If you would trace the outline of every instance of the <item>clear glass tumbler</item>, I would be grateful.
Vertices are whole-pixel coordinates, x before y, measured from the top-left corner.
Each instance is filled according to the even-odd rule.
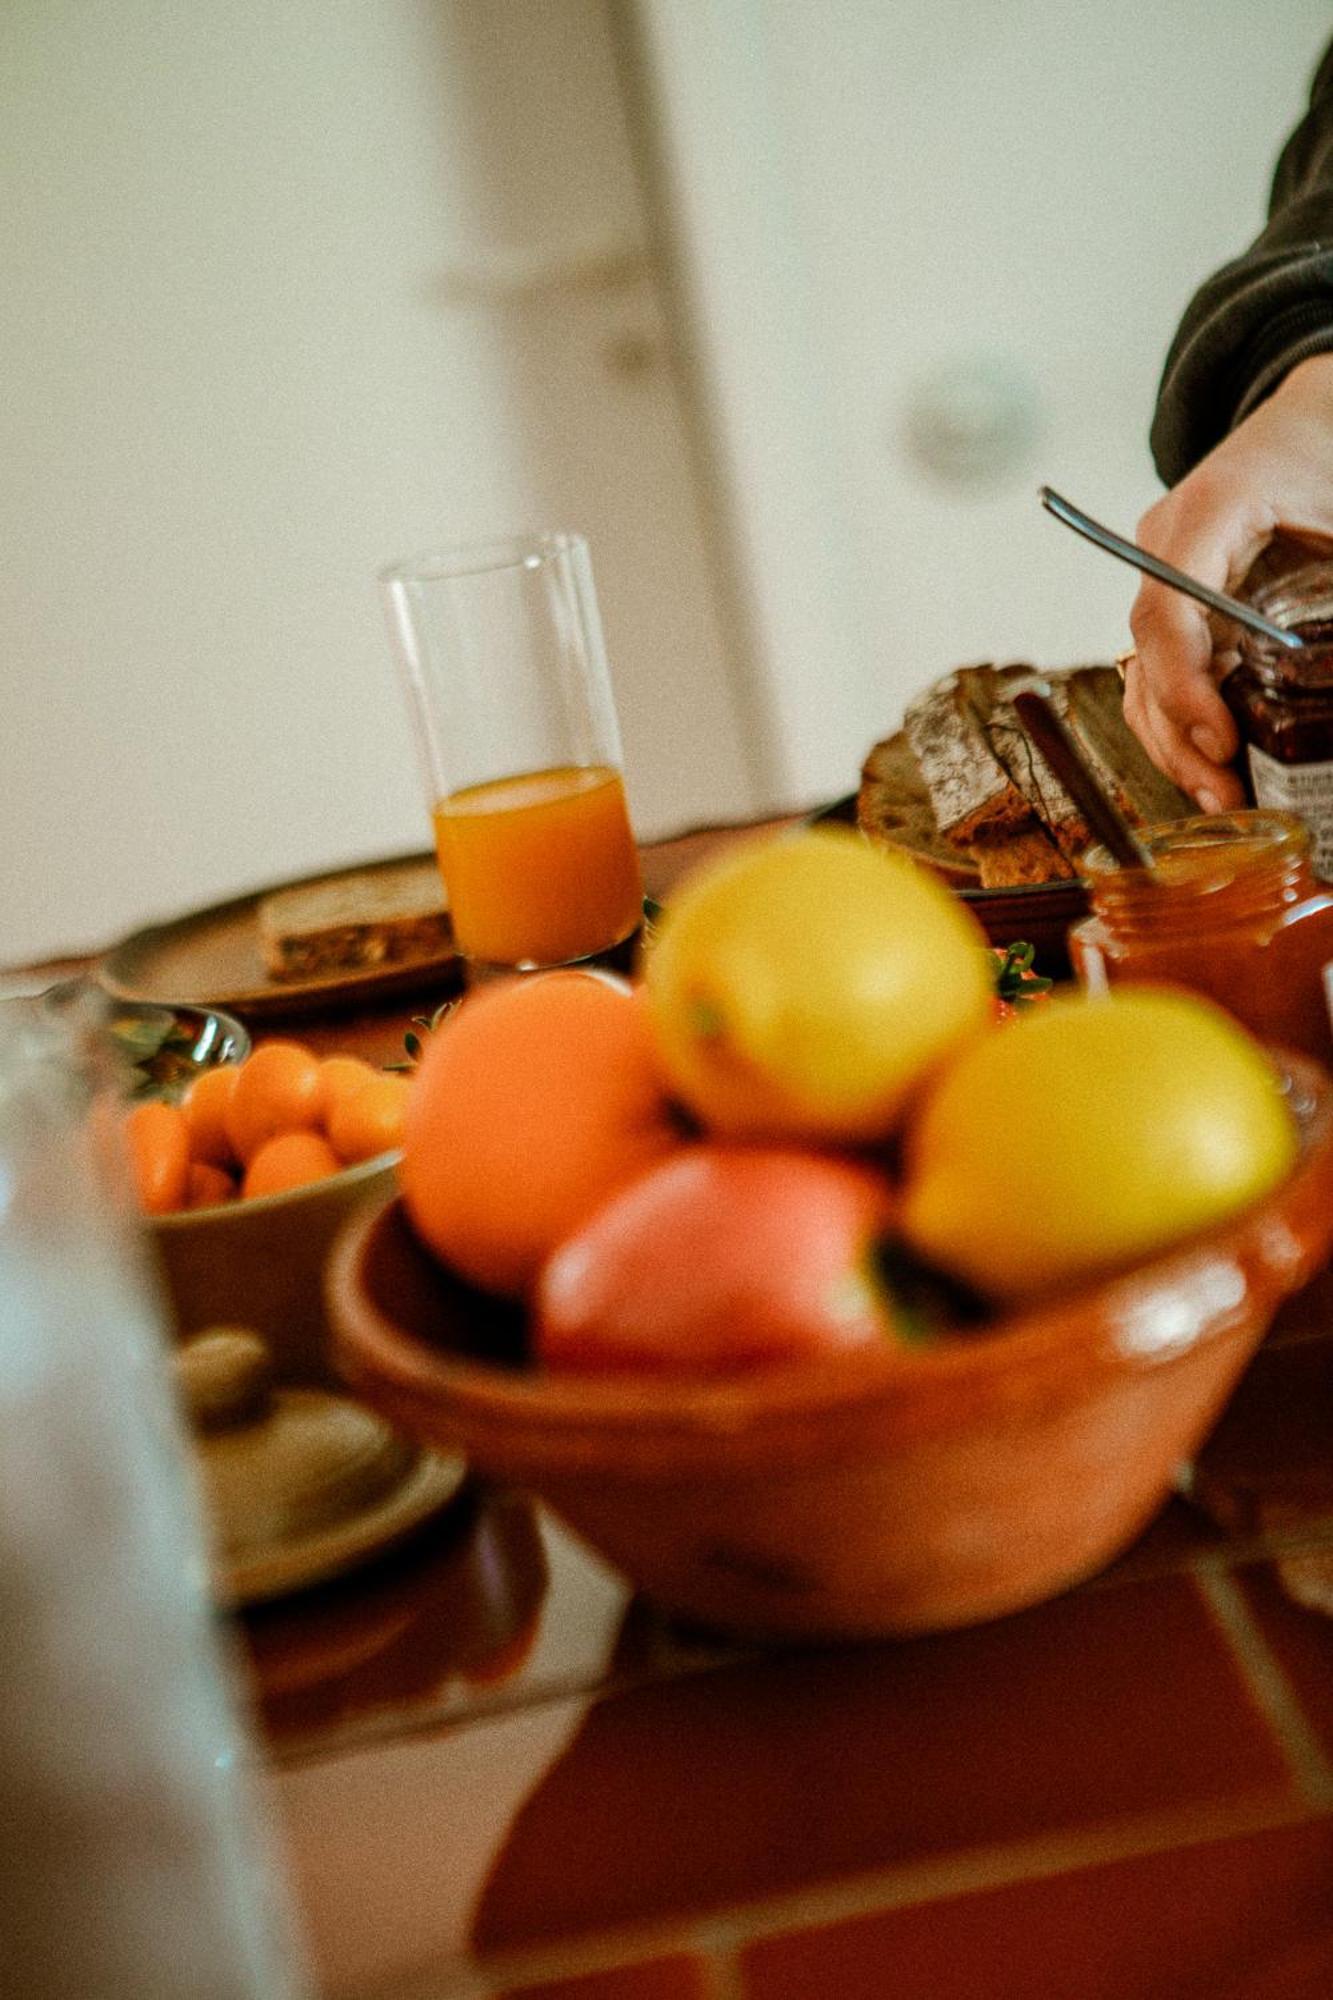
[[[167,1342],[120,1146],[121,1100],[84,1011],[15,1000],[0,1002],[0,1796],[0,1990],[17,1995],[89,1994],[113,2000],[291,2000],[307,1991],[239,1758],[241,1741],[209,1599],[204,1541],[182,1424],[168,1374]]]
[[[619,731],[587,546],[577,534],[545,533],[417,557],[383,571],[381,583],[424,772],[437,852],[458,948],[474,979],[499,970],[528,970],[590,961],[623,964],[642,923],[642,884],[624,789]]]

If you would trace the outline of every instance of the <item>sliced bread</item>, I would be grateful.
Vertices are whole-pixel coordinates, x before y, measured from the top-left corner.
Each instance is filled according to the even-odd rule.
[[[289,980],[434,956],[449,949],[452,933],[439,875],[433,860],[349,872],[277,891],[260,900],[257,928],[266,969],[274,979]]]

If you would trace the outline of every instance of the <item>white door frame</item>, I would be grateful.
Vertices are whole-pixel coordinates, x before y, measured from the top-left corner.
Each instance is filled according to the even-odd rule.
[[[857,716],[873,712],[869,623],[847,508],[849,481],[836,450],[834,391],[812,283],[787,182],[787,156],[765,40],[772,24],[763,0],[628,0],[636,90],[650,127],[649,163],[668,241],[665,246],[717,503],[725,527],[733,590],[747,643],[750,720],[758,738],[764,783],[775,804],[803,805],[851,789],[863,746],[848,741]]]

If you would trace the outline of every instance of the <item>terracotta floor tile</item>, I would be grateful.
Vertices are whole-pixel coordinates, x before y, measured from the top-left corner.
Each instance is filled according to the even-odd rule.
[[[338,1756],[289,1764],[267,1774],[264,1792],[282,1834],[288,1868],[323,2000],[349,2000],[406,1982],[416,1994],[426,1974],[446,1975],[468,1962],[476,1905],[515,1816],[575,1743],[589,1705],[587,1699],[550,1700],[433,1733],[417,1733]],[[580,1856],[572,1851],[565,1860],[577,1869]]]
[[[1142,1812],[1290,1787],[1285,1767],[1192,1583],[1160,1578],[1076,1595],[981,1629],[910,1642],[771,1657],[658,1682],[598,1701],[517,1814],[480,1898],[473,1935],[492,1948],[725,1905],[924,1857]]]
[[[285,1828],[294,1881],[317,1965],[331,1994],[352,1995],[424,1969],[457,1967],[476,1948],[528,1947],[641,1919],[670,1919],[924,1857],[1171,1807],[1289,1793],[1285,1769],[1194,1586],[1184,1579],[1157,1579],[1079,1594],[982,1629],[907,1643],[770,1656],[661,1678],[599,1699],[549,1700],[433,1734],[418,1734],[278,1770],[269,1780]]]
[[[696,1958],[674,1956],[649,1962],[521,1988],[508,1988],[494,2000],[707,2000],[714,1991],[706,1967]]]
[[[1238,1572],[1236,1580],[1254,1622],[1300,1704],[1305,1719],[1329,1765],[1333,1767],[1333,1545],[1320,1552],[1301,1553],[1273,1565]]]
[[[759,1941],[743,1954],[744,2000],[885,2000],[1143,2000],[1326,2000],[1333,1991],[1333,1821],[1208,1843]]]
[[[360,1731],[442,1722],[576,1688],[600,1685],[617,1671],[631,1599],[628,1587],[530,1502],[512,1493],[475,1489],[403,1547],[378,1562],[301,1596],[254,1609],[237,1623],[258,1723],[273,1748],[289,1755],[353,1738]],[[636,1639],[636,1671],[647,1642]]]

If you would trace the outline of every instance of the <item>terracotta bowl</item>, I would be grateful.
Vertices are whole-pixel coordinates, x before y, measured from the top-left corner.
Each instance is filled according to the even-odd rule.
[[[280,1377],[332,1383],[329,1359],[330,1333],[323,1296],[323,1270],[333,1242],[349,1215],[364,1202],[385,1199],[395,1188],[398,1153],[386,1153],[294,1191],[150,1218],[148,1229],[156,1251],[177,1336],[182,1339],[214,1325],[240,1325],[260,1333],[272,1351]]]
[[[522,1316],[468,1291],[419,1246],[396,1199],[356,1219],[336,1242],[327,1277],[335,1363],[361,1394],[410,1434],[465,1449],[478,1469],[536,1492],[643,1590],[667,1607],[717,1627],[757,1635],[868,1636],[951,1627],[995,1616],[1047,1597],[1102,1567],[1146,1525],[1170,1490],[1174,1471],[1200,1445],[1282,1300],[1316,1273],[1333,1242],[1333,1084],[1311,1065],[1290,1062],[1290,1094],[1302,1128],[1302,1156],[1291,1178],[1261,1205],[1207,1235],[1099,1286],[1007,1317],[989,1331],[914,1353],[881,1349],[709,1383],[543,1374],[485,1357],[521,1352]]]

